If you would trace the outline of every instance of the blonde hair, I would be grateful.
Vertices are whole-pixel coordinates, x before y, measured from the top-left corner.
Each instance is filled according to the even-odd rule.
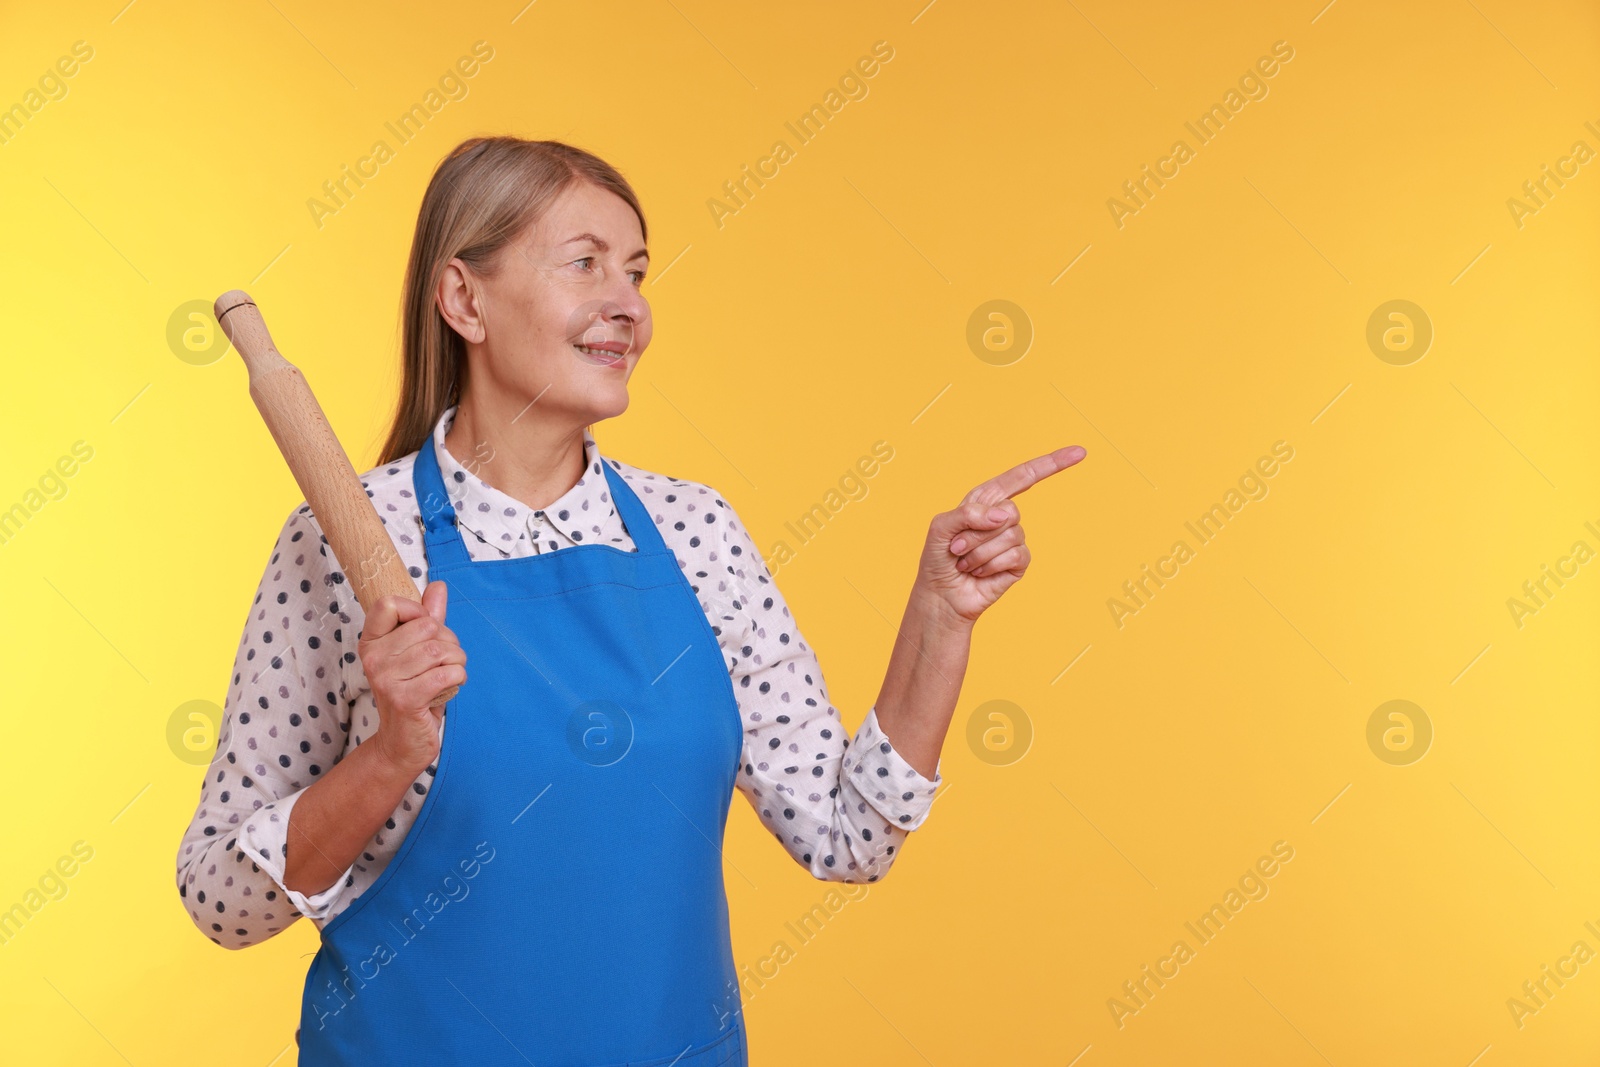
[[[530,141],[508,136],[471,138],[459,144],[439,163],[424,194],[417,220],[402,293],[402,379],[395,415],[377,465],[388,463],[419,449],[428,439],[443,412],[458,401],[465,363],[465,342],[440,314],[433,295],[443,268],[453,258],[459,258],[480,275],[491,276],[499,268],[499,252],[539,219],[560,194],[581,180],[621,197],[638,216],[642,235],[648,240],[646,222],[636,194],[620,172],[591,153],[559,141]]]

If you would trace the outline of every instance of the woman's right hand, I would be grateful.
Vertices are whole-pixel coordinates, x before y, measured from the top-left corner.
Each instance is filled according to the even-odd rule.
[[[358,653],[381,719],[378,731],[370,740],[395,767],[416,775],[436,760],[440,749],[440,726],[444,709],[432,709],[428,702],[447,686],[466,683],[465,654],[453,632],[445,625],[447,586],[440,580],[428,583],[420,601],[393,595],[383,596],[367,616],[358,645]]]

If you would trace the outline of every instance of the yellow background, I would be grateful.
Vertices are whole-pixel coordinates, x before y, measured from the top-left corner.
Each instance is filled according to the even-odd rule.
[[[1414,4],[859,3],[405,4],[355,11],[291,0],[236,5],[110,3],[6,6],[0,40],[0,107],[18,100],[79,39],[95,54],[0,152],[7,253],[0,261],[7,394],[0,507],[16,504],[78,439],[95,454],[0,552],[9,702],[0,908],[12,906],[80,839],[94,855],[0,952],[7,1053],[26,1063],[287,1065],[315,929],[306,921],[248,952],[225,953],[194,929],[174,889],[174,856],[203,774],[168,748],[167,721],[188,700],[222,701],[241,625],[282,518],[301,496],[253,407],[237,356],[191,366],[167,344],[167,320],[181,304],[248,287],[287,356],[304,370],[358,469],[372,465],[394,401],[400,280],[421,193],[437,159],[463,137],[497,132],[573,141],[619,166],[639,191],[650,223],[656,332],[626,415],[596,430],[610,455],[719,488],[766,549],[881,438],[896,455],[778,577],[851,727],[875,700],[928,520],[984,479],[1059,445],[1084,444],[1088,460],[1018,498],[1034,559],[1026,578],[984,616],[942,763],[947,789],[886,880],[843,909],[745,1004],[755,1064],[1581,1064],[1600,1056],[1600,963],[1592,960],[1520,1028],[1506,1002],[1600,925],[1595,642],[1600,635],[1600,564],[1589,563],[1519,629],[1506,602],[1581,539],[1600,550],[1596,352],[1600,163],[1590,162],[1520,228],[1505,203],[1580,140],[1600,150],[1600,19],[1591,5],[1481,1]],[[805,877],[735,796],[726,851],[737,962],[753,965],[832,887]],[[1255,500],[1120,629],[1106,605],[1280,439],[1296,451]],[[320,230],[305,204],[481,39],[495,57]],[[1120,1028],[1107,1005],[1279,840],[1295,849],[1268,887]],[[1423,359],[1394,367],[1367,348],[1367,318],[1393,298],[1424,308],[1436,333]],[[1392,698],[1420,705],[1435,734],[1420,762],[1390,766],[1367,747],[1367,719]],[[967,346],[969,316],[995,298],[1021,307],[1035,335],[1023,358],[993,366]],[[1207,146],[1184,130],[1281,39],[1295,55]],[[881,39],[895,54],[809,145],[785,130]],[[969,745],[968,719],[991,699],[1017,704],[1034,734],[1021,760]],[[1196,156],[1120,229],[1105,202],[1182,137]],[[706,203],[782,138],[795,157],[720,229]]]

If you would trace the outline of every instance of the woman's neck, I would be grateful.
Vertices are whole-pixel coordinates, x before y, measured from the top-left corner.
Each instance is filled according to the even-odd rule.
[[[470,397],[460,403],[444,442],[449,452],[470,473],[534,510],[545,508],[569,491],[581,477],[585,468],[584,425],[561,424],[534,416],[532,404],[510,404]]]

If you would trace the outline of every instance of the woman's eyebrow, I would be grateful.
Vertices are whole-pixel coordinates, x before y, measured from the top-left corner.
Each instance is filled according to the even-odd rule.
[[[610,251],[609,244],[595,234],[584,232],[569,239],[562,244],[568,244],[586,241],[592,244],[603,253]],[[649,259],[648,252],[642,248],[628,257],[628,261],[639,258]]]

